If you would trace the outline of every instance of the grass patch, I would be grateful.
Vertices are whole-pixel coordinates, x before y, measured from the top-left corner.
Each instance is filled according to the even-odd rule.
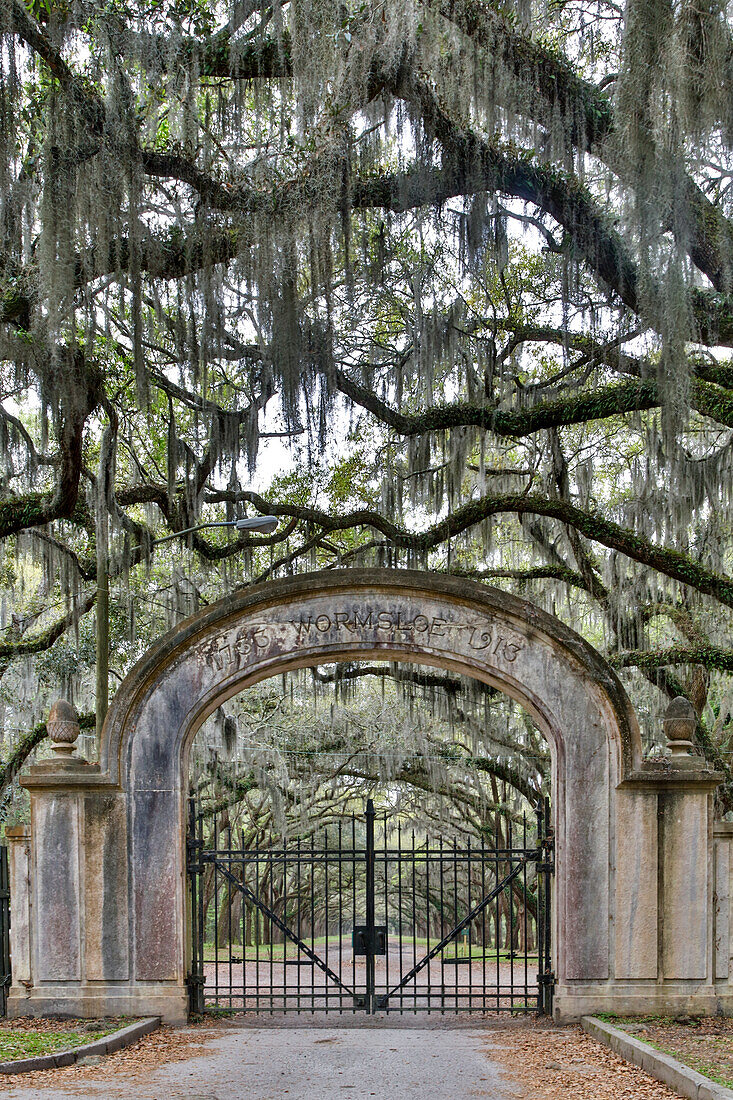
[[[605,1022],[609,1023],[622,1029],[644,1025],[657,1026],[673,1025],[677,1022],[675,1017],[660,1015],[649,1015],[625,1016],[612,1013],[597,1012],[592,1015]]]
[[[295,959],[303,954],[294,943],[261,944],[257,947],[249,945],[228,944],[217,949],[213,943],[208,942],[204,944],[203,961],[211,963],[218,961],[219,965],[238,964],[244,962],[266,964]],[[330,936],[328,943],[329,954],[335,956],[340,951],[347,956],[351,953],[351,935],[347,934],[340,940]],[[471,945],[470,954],[473,960],[480,962],[485,957],[487,963],[497,962],[497,948],[482,948],[477,945]],[[468,957],[469,953],[468,945],[450,943],[444,948],[443,957],[447,959]],[[318,937],[312,943],[310,939],[303,940],[320,957],[325,957],[326,937]],[[414,943],[419,956],[428,951],[428,940],[419,937]],[[413,941],[403,937],[402,946],[403,957],[411,952]],[[498,954],[498,961],[504,963],[511,962],[511,953],[501,949]],[[387,940],[391,949],[399,947],[398,935],[390,935]],[[516,967],[524,966],[524,952],[517,952],[514,957]],[[526,955],[528,964],[537,963],[537,954]],[[430,947],[434,946],[436,940],[431,940]]]
[[[680,1061],[715,1082],[729,1088],[733,1088],[733,1075],[721,1071],[719,1063],[715,1061],[711,1061],[707,1058],[688,1051],[683,1056],[677,1051],[652,1043],[650,1045],[654,1046],[662,1052]],[[728,1053],[730,1049],[730,1042],[728,1042]]]
[[[10,1061],[56,1053],[83,1045],[104,1037],[119,1029],[119,1025],[110,1026],[91,1031],[75,1031],[8,1029],[0,1028],[0,1061]]]
[[[672,1057],[716,1083],[733,1089],[733,1022],[729,1019],[715,1017],[646,1015],[632,1017],[598,1013],[598,1017],[617,1026],[659,1052]]]
[[[697,1054],[687,1048],[683,1051],[651,1039],[647,1036],[634,1035],[636,1038],[662,1053],[674,1058],[717,1083],[733,1089],[733,1076],[721,1071],[719,1062],[714,1059],[714,1050],[706,1052],[706,1055]],[[731,1048],[731,1039],[714,1039],[708,1036],[705,1044],[714,1047],[720,1045],[720,1054],[730,1056]]]

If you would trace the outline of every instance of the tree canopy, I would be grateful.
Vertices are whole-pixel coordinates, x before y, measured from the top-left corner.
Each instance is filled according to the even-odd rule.
[[[2,615],[0,689],[15,723],[37,744],[43,701],[61,686],[91,709],[92,627],[99,554],[110,566],[115,680],[156,633],[230,588],[308,568],[379,563],[461,573],[526,594],[580,631],[616,664],[641,714],[648,746],[661,739],[658,718],[667,698],[684,693],[696,707],[702,751],[730,778],[733,428],[733,46],[726,5],[718,0],[558,0],[550,5],[466,0],[159,1],[4,0],[0,62],[0,372]],[[159,545],[167,534],[249,512],[275,513],[282,523],[272,537],[202,531]]]

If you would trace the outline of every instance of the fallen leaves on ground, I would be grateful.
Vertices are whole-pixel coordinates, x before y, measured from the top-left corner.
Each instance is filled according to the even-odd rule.
[[[652,1078],[639,1068],[627,1062],[585,1034],[579,1026],[570,1025],[561,1028],[535,1027],[498,1029],[489,1033],[488,1056],[502,1065],[508,1079],[525,1087],[524,1095],[535,1100],[617,1100],[679,1100],[678,1094]]]
[[[677,1018],[641,1017],[612,1020],[614,1024],[622,1028],[642,1041],[646,1040],[696,1070],[725,1085],[733,1081],[733,1019],[726,1017],[692,1017],[686,1016]]]
[[[99,1019],[76,1018],[66,1017],[39,1017],[25,1016],[14,1018],[3,1018],[0,1024],[0,1031],[12,1031],[16,1030],[46,1032],[112,1032],[131,1025],[143,1017],[106,1017]]]
[[[117,1078],[121,1081],[139,1079],[146,1080],[152,1072],[165,1064],[183,1061],[211,1053],[207,1042],[221,1033],[218,1029],[201,1029],[161,1027],[125,1049],[106,1056],[100,1065],[86,1066],[75,1065],[58,1069],[28,1073],[0,1078],[0,1089],[10,1091],[14,1088],[59,1088],[68,1087],[77,1082],[97,1080],[104,1074],[105,1081],[111,1083]]]
[[[487,1057],[501,1065],[508,1081],[521,1086],[518,1095],[537,1100],[679,1100],[676,1094],[589,1037],[578,1026],[498,1025],[485,1032]],[[102,1095],[93,1088],[104,1078],[104,1096],[126,1096],[125,1082],[146,1082],[153,1071],[166,1064],[181,1062],[211,1053],[210,1042],[229,1029],[223,1021],[221,1026],[201,1025],[183,1028],[162,1027],[124,1050],[108,1056],[97,1066],[75,1066],[0,1079],[0,1089],[12,1095],[14,1088],[68,1088],[88,1082],[91,1088],[84,1095]]]

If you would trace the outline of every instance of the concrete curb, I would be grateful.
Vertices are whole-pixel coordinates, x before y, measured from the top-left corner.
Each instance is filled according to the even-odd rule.
[[[716,1083],[670,1056],[658,1051],[650,1045],[603,1021],[591,1016],[581,1017],[581,1025],[590,1036],[602,1043],[624,1058],[640,1067],[655,1078],[690,1100],[733,1100],[733,1090]]]
[[[74,1064],[81,1058],[89,1056],[99,1056],[112,1053],[129,1046],[143,1036],[157,1029],[161,1023],[161,1017],[149,1017],[114,1032],[102,1038],[73,1049],[27,1059],[19,1059],[0,1063],[0,1074],[15,1074],[64,1067]]]

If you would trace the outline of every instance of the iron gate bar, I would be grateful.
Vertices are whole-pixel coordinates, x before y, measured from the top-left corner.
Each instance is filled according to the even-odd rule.
[[[10,924],[11,920],[10,899],[10,889],[8,859],[8,850],[6,845],[0,845],[0,1016],[5,1016],[7,1011],[7,995],[12,979],[10,949]]]
[[[204,918],[203,905],[199,904],[199,883],[200,866],[197,856],[203,848],[200,818],[198,832],[195,802],[190,798],[189,805],[189,825],[186,841],[187,868],[191,894],[191,971],[187,979],[189,995],[189,1011],[201,1015],[205,1009],[205,996],[204,992],[205,976],[203,963],[204,947]]]
[[[205,816],[191,799],[187,840],[192,924],[190,998],[192,1010],[202,1010],[206,1001],[254,1011],[359,1011],[531,1010],[551,1011],[552,999],[550,883],[554,866],[548,802],[536,809],[537,844],[528,845],[526,816],[516,846],[511,822],[503,836],[499,822],[489,847],[483,835],[479,847],[426,837],[418,846],[413,829],[408,844],[397,819],[395,849],[386,812],[380,846],[375,845],[376,813],[370,799],[357,843],[355,813],[345,848],[342,821],[337,822],[337,844],[333,844],[334,825],[324,827],[322,842],[282,841],[278,847],[246,850],[243,832],[235,849],[230,826],[214,817],[205,851],[203,827]],[[450,943],[457,944],[463,932],[468,955],[441,956],[437,980],[430,965]],[[211,936],[213,924],[213,973],[206,994],[205,935]],[[355,946],[361,944],[366,964],[357,981]],[[388,925],[393,939],[377,974],[375,957],[385,951]],[[537,958],[536,984],[529,985],[530,958]],[[347,942],[351,948],[351,986],[343,979],[348,967]],[[235,985],[234,964],[241,964],[241,984]],[[288,945],[296,946],[296,958],[288,956]],[[325,946],[316,952],[316,936]],[[537,869],[530,884],[529,866]],[[282,934],[282,948],[272,933]]]
[[[525,855],[513,871],[508,875],[484,898],[469,913],[460,923],[456,926],[405,975],[399,983],[385,995],[379,998],[378,1007],[384,1008],[390,998],[413,979],[427,964],[465,928],[509,885],[515,880],[531,857]]]
[[[274,911],[258,898],[256,894],[245,884],[237,879],[226,866],[211,853],[202,853],[202,862],[212,864],[232,884],[260,911],[271,920],[273,924],[308,956],[314,964],[320,968],[333,982],[351,996],[355,996],[354,991],[345,985],[340,979],[312,949],[278,917]],[[270,968],[272,985],[272,955],[270,951]],[[314,905],[314,896],[311,897]]]
[[[550,902],[551,878],[555,870],[554,857],[555,853],[554,836],[551,826],[549,800],[545,799],[537,808],[537,826],[538,838],[544,859],[538,866],[538,903],[537,926],[538,950],[538,1012],[548,1015],[552,1014],[555,977],[552,967],[551,954],[551,906]]]

